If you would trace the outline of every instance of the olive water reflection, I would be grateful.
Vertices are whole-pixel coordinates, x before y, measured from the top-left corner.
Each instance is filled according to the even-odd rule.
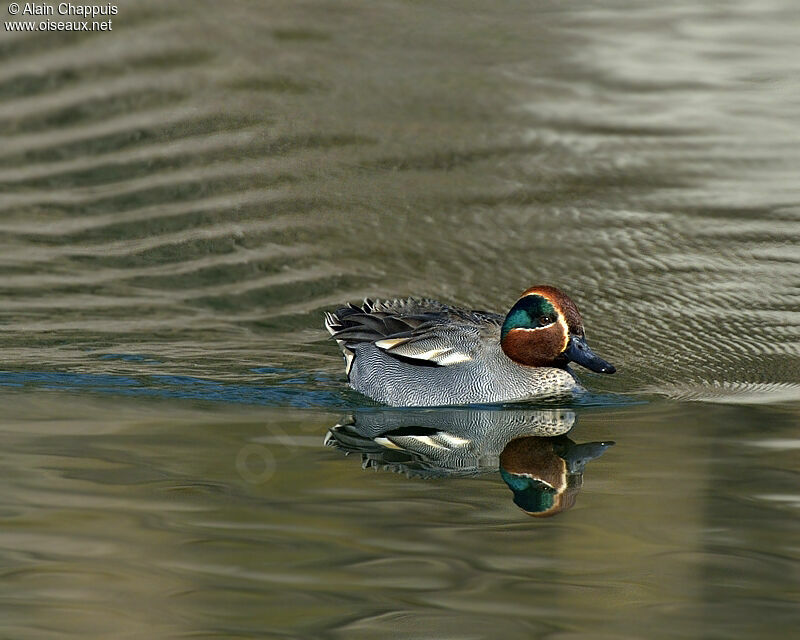
[[[0,628],[0,636],[24,640],[135,638],[546,638],[756,640],[797,635],[800,389],[800,86],[797,0],[555,2],[551,1],[248,0],[129,0],[108,33],[0,33]],[[620,369],[615,376],[580,375],[587,389],[647,398],[641,405],[574,406],[575,426],[564,436],[578,444],[619,441],[585,468],[586,485],[573,507],[552,518],[527,518],[495,472],[424,480],[397,473],[369,473],[320,441],[343,412],[361,412],[366,401],[347,390],[339,353],[322,328],[322,312],[364,297],[427,296],[467,307],[502,311],[533,281],[558,285],[577,301],[596,348]],[[569,443],[548,439],[557,458],[569,464]]]
[[[659,402],[623,407],[576,409],[574,428],[550,441],[601,442],[614,435],[619,444],[586,466],[586,485],[574,507],[550,519],[523,516],[498,474],[445,475],[429,481],[399,473],[369,472],[320,440],[340,417],[338,410],[279,408],[185,399],[3,389],[0,425],[0,514],[0,635],[13,638],[208,637],[369,639],[374,638],[620,638],[624,640],[690,638],[753,640],[775,636],[792,637],[800,621],[797,605],[798,472],[797,406],[773,405],[745,407]],[[485,450],[503,451],[502,438]]]
[[[348,453],[361,453],[362,467],[401,472],[413,477],[434,478],[477,475],[496,471],[513,493],[513,502],[530,516],[551,516],[572,507],[582,484],[585,465],[615,443],[608,441],[577,444],[565,435],[575,424],[575,412],[564,409],[462,409],[426,410],[361,410],[329,430],[324,443]]]

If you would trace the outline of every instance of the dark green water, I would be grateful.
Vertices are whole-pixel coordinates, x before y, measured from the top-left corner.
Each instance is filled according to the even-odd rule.
[[[109,34],[0,34],[0,465],[0,638],[258,637],[291,638],[791,638],[800,624],[800,310],[800,23],[794,1],[766,2],[664,3],[430,2],[125,2]],[[430,459],[362,442],[348,458],[322,441],[334,425],[391,423],[396,427],[441,429],[454,414],[383,413],[346,388],[340,355],[321,329],[322,312],[350,299],[414,294],[502,312],[529,284],[558,284],[579,302],[592,346],[618,367],[615,377],[581,373],[594,402],[561,409],[552,440],[533,439],[523,453],[475,438],[473,459],[441,462],[448,472],[431,473]],[[521,511],[497,466],[560,461],[566,438],[575,444],[616,442],[570,478],[573,506],[549,518],[533,518]],[[457,412],[455,430],[503,423],[512,410]]]

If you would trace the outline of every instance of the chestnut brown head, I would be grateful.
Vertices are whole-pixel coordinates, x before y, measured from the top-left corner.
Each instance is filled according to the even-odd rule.
[[[576,305],[567,295],[557,288],[549,286],[535,286],[524,292],[508,313],[501,328],[501,346],[505,354],[519,364],[538,367],[565,367],[569,361],[573,361],[596,372],[614,373],[616,369],[612,365],[595,355],[586,343],[582,319]]]

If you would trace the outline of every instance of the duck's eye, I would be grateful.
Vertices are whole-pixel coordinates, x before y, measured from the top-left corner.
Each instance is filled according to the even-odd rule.
[[[555,322],[555,318],[553,316],[549,315],[543,315],[538,318],[540,325],[546,325],[551,324]]]

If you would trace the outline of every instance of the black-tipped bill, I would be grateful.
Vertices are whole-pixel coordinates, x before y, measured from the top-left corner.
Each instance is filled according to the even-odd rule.
[[[586,343],[584,338],[572,334],[567,348],[564,352],[564,356],[569,360],[585,367],[595,372],[601,373],[612,374],[616,371],[615,367],[592,352]]]

